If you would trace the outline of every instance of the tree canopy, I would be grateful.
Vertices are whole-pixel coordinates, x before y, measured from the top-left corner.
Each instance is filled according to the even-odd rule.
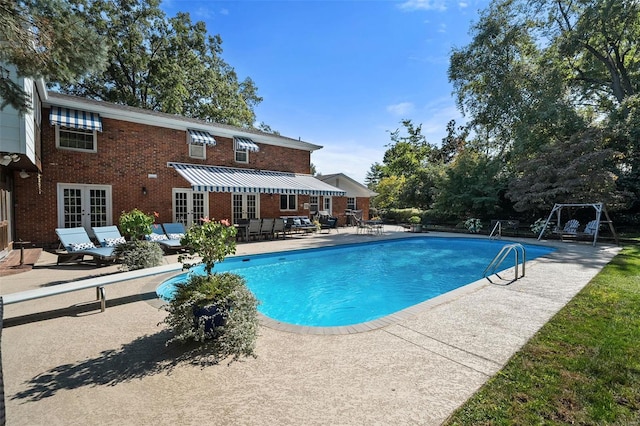
[[[603,201],[618,209],[640,212],[640,78],[640,1],[629,0],[493,0],[471,27],[469,44],[453,49],[448,72],[458,106],[468,122],[462,129],[449,122],[448,135],[439,147],[428,143],[420,136],[420,126],[404,122],[406,137],[392,131],[392,142],[381,163],[374,164],[366,178],[370,187],[383,195],[384,206],[423,208],[452,218],[483,217],[520,212],[542,212],[557,202]]]
[[[257,88],[250,78],[239,81],[234,69],[222,59],[222,38],[218,35],[209,35],[204,22],[192,22],[188,13],[179,13],[169,19],[159,7],[159,0],[87,0],[87,4],[84,25],[101,35],[108,47],[108,64],[105,70],[91,73],[74,83],[59,86],[63,92],[75,95],[238,126],[251,127],[255,120],[254,107],[262,100],[257,94]]]
[[[72,82],[88,71],[100,70],[104,63],[106,50],[101,38],[93,29],[84,25],[84,10],[81,4],[62,0],[0,0],[0,26],[2,30],[0,37],[0,97],[2,101],[0,108],[10,105],[22,113],[30,110],[30,100],[22,88],[14,82],[14,77],[42,78],[46,81],[54,81],[64,83]]]
[[[459,107],[469,117],[469,127],[475,131],[476,145],[485,145],[493,156],[504,158],[511,174],[508,195],[520,211],[554,203],[592,199],[600,201],[632,203],[639,186],[619,177],[630,174],[637,176],[640,165],[636,156],[638,140],[629,139],[633,131],[626,126],[638,124],[625,121],[630,111],[630,100],[637,97],[640,73],[640,54],[637,41],[640,34],[640,4],[633,0],[495,0],[471,29],[472,39],[470,45],[453,50],[448,76],[453,83]]]

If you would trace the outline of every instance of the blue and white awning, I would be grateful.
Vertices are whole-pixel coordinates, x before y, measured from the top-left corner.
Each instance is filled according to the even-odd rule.
[[[50,110],[49,118],[51,125],[58,125],[69,128],[81,129],[95,131],[93,130],[102,131],[102,124],[99,114],[80,110],[69,109],[61,107],[52,106]]]
[[[238,137],[234,137],[234,141],[236,145],[236,149],[245,150],[253,152],[258,152],[259,148],[257,144],[250,139],[248,138]]]
[[[205,131],[196,130],[188,129],[189,137],[189,143],[209,145],[210,146],[215,146],[216,142],[213,136],[209,133]]]
[[[310,175],[284,172],[202,165],[178,163],[168,163],[168,167],[173,167],[178,173],[188,181],[194,191],[205,192],[259,193],[278,194],[288,194],[334,196],[344,196],[346,192],[321,181]]]

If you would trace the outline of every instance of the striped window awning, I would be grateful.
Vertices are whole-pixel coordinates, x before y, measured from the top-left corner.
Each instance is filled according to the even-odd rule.
[[[189,143],[209,145],[210,146],[215,146],[216,142],[214,138],[210,133],[205,131],[188,129],[189,137]]]
[[[51,125],[58,125],[69,128],[81,129],[94,131],[95,130],[102,132],[102,124],[99,114],[80,110],[77,110],[54,106],[52,106],[50,110],[49,118]]]
[[[252,140],[248,138],[238,137],[234,137],[234,141],[236,145],[236,149],[243,150],[245,150],[253,152],[258,152],[259,148],[257,144]]]
[[[344,196],[346,192],[321,181],[310,175],[284,172],[202,165],[178,163],[168,163],[168,167],[173,167],[178,173],[188,181],[194,191],[203,192],[227,192],[250,193],[288,194],[334,196]]]

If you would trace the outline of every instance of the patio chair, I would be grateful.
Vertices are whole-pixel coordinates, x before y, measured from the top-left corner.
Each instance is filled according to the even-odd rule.
[[[261,235],[261,220],[256,218],[252,219],[251,218],[249,222],[248,235],[247,233],[249,239],[253,236],[258,237]]]
[[[121,234],[117,226],[105,226],[103,227],[93,227],[92,230],[96,238],[102,247],[114,247],[118,245],[126,242],[125,238]]]
[[[273,240],[273,227],[274,219],[270,218],[264,218],[261,223],[260,234],[262,237],[263,235],[265,239],[268,237]]]
[[[335,229],[337,233],[338,232],[339,232],[337,225],[338,220],[336,217],[332,217],[328,215],[320,215],[318,219],[319,222],[321,227],[321,230],[327,230],[328,233],[332,230],[330,229]]]
[[[180,242],[182,236],[179,236],[180,233],[170,235],[175,238],[169,238],[162,225],[158,224],[152,224],[152,233],[145,236],[146,240],[158,243],[165,251],[174,251],[182,249],[186,247]],[[169,227],[171,230],[177,230],[173,228]],[[181,227],[184,229],[184,226]]]
[[[114,261],[116,257],[114,253],[114,247],[96,247],[83,227],[77,227],[73,228],[56,228],[55,232],[66,252],[58,254],[57,264],[75,261],[80,262],[84,260],[84,256],[91,256],[99,265]]]
[[[286,229],[285,220],[282,218],[276,218],[275,220],[274,218],[273,230],[273,234],[274,238],[278,238],[280,234],[284,240],[286,237]]]
[[[169,249],[178,250],[186,247],[181,243],[181,239],[185,236],[186,230],[184,224],[177,222],[175,223],[163,223],[162,227],[168,239],[165,241],[160,241],[161,245]]]

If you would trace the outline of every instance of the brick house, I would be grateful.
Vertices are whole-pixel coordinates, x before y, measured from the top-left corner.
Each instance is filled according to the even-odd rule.
[[[21,153],[21,161],[0,167],[5,214],[1,216],[7,228],[5,248],[10,248],[12,241],[24,240],[46,247],[58,245],[54,228],[83,226],[89,230],[93,226],[117,224],[121,213],[136,208],[148,213],[158,212],[160,222],[181,222],[188,226],[206,217],[236,221],[242,218],[311,215],[318,204],[345,222],[346,192],[309,175],[311,153],[323,147],[308,142],[258,131],[66,95],[46,91],[43,86],[23,79],[24,87],[33,93],[34,112],[18,118],[33,129],[30,136],[20,135],[18,144],[5,144],[6,107],[0,114],[0,159],[15,153]],[[359,207],[368,210],[368,200]]]
[[[328,211],[332,210],[339,219],[339,223],[344,224],[353,224],[354,212],[358,212],[357,215],[361,214],[363,219],[369,219],[370,199],[378,194],[343,173],[332,174],[317,176],[316,178],[332,186],[345,191],[344,196],[338,197],[334,197],[329,201],[330,205],[324,206],[319,210],[324,210],[326,206]],[[344,219],[342,219],[340,212],[344,212]]]

